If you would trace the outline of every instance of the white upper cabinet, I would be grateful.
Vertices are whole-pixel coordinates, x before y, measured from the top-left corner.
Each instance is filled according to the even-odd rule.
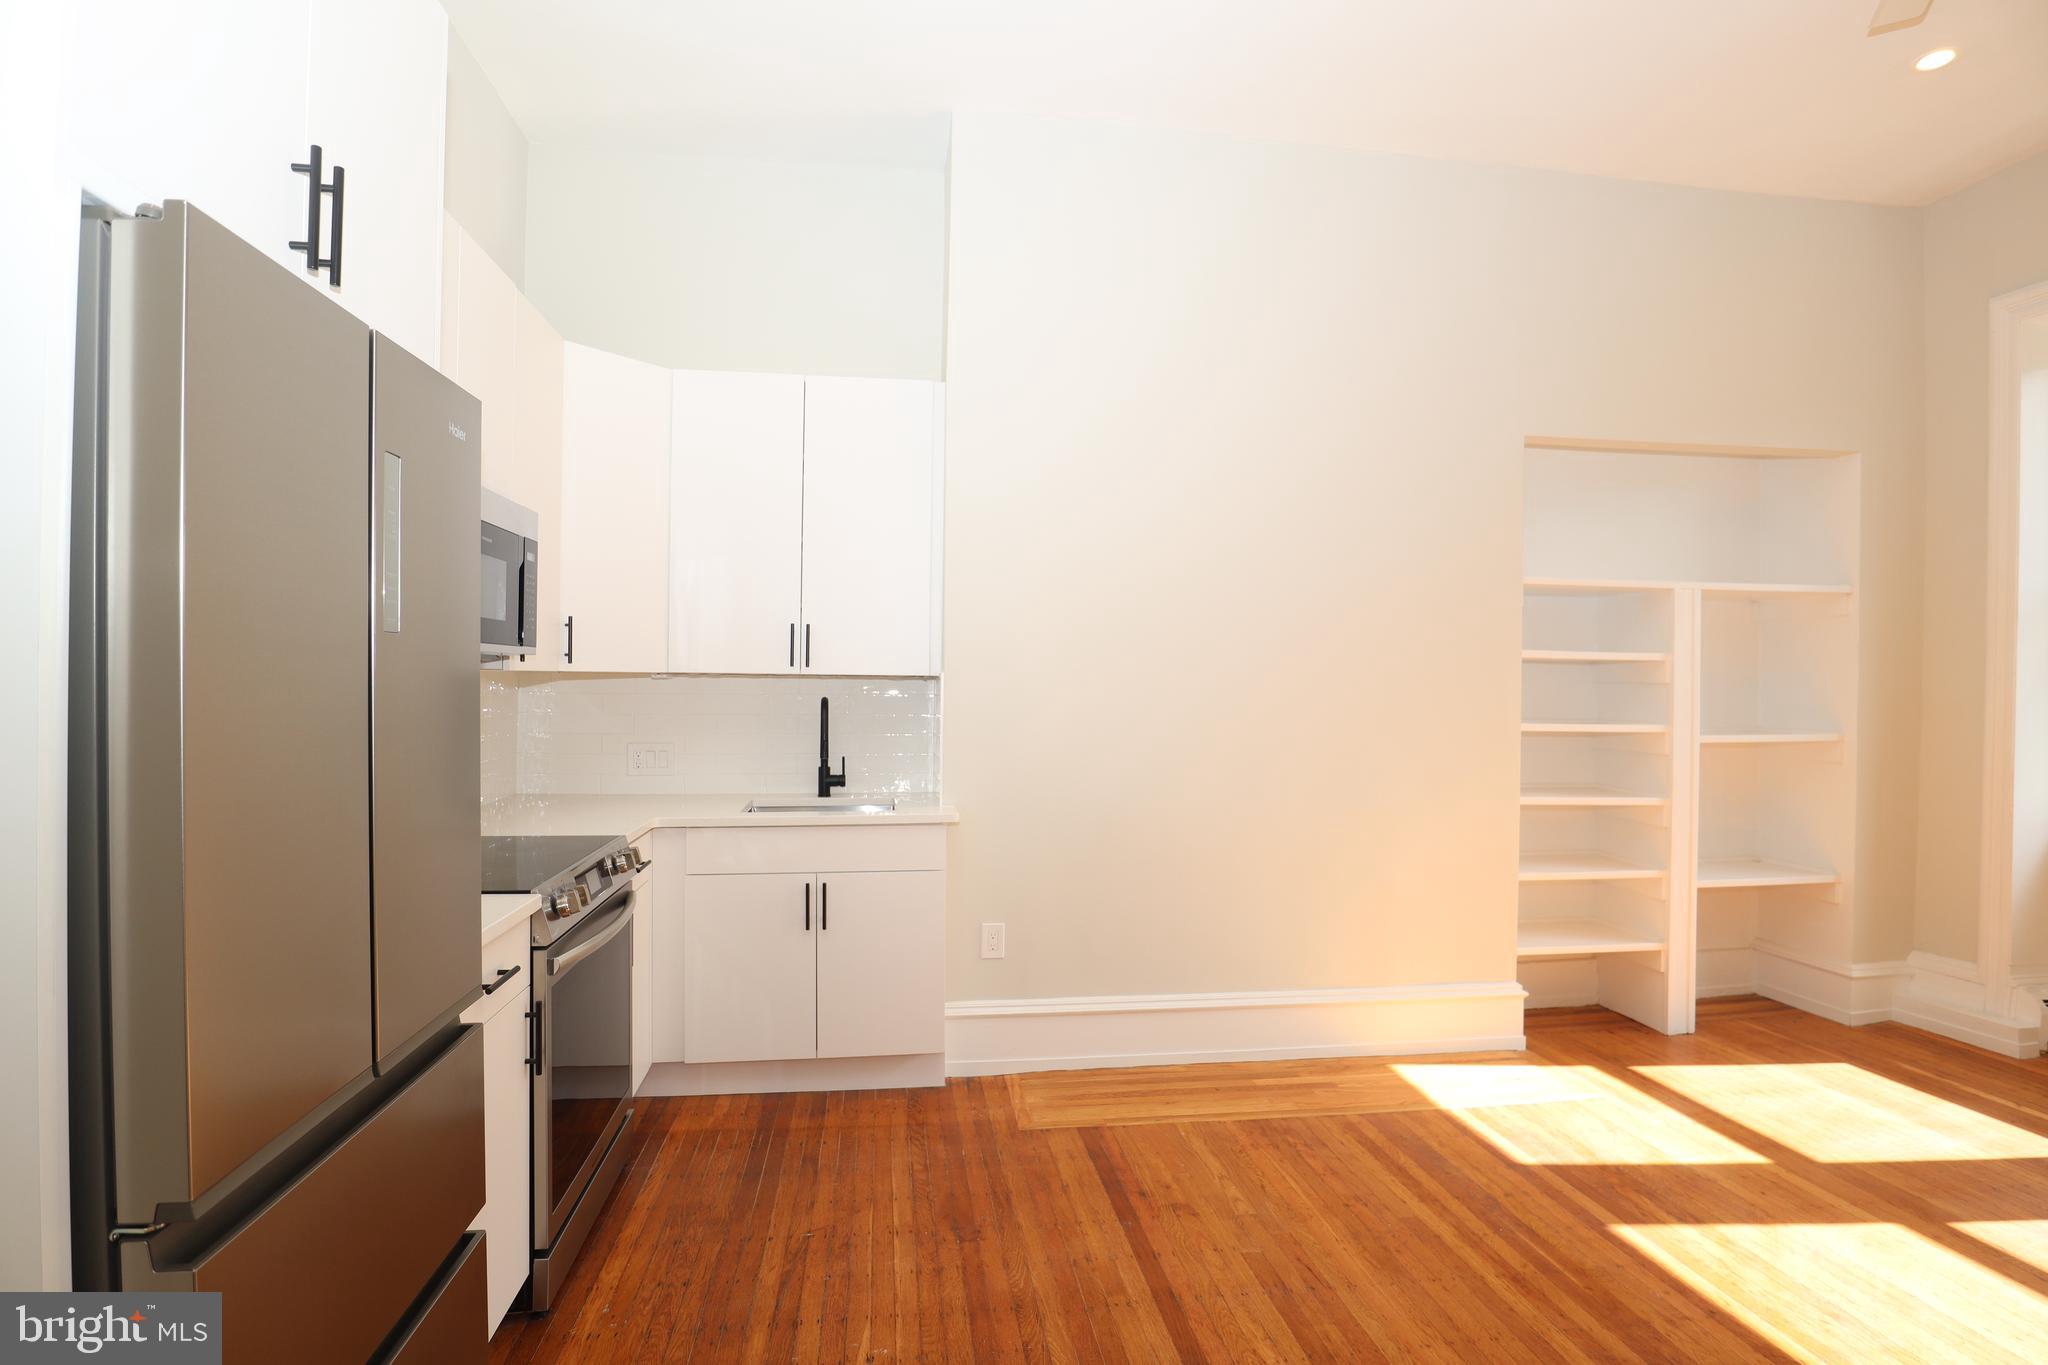
[[[307,60],[310,18],[307,5],[266,0],[216,0],[201,22],[188,6],[154,0],[78,0],[69,6],[69,48],[90,58],[90,67],[67,82],[66,155],[85,191],[128,214],[143,202],[185,199],[275,260],[297,270],[304,260],[287,245],[305,233],[305,180],[289,167],[305,158]]]
[[[517,502],[532,507],[534,490],[522,479],[514,413],[519,380],[517,330],[522,301],[510,279],[452,218],[446,220],[447,257],[443,267],[450,283],[443,292],[452,302],[452,319],[444,328],[445,353],[439,367],[482,404],[481,458],[482,484]]]
[[[675,672],[768,674],[794,671],[802,603],[804,380],[797,376],[681,371],[673,375],[673,408],[668,669]]]
[[[531,302],[513,289],[513,390],[510,401],[512,466],[503,486],[493,483],[488,460],[483,483],[533,510],[538,518],[540,554],[538,581],[538,652],[517,666],[546,671],[562,668],[566,656],[561,599],[564,564],[561,548],[563,397],[565,343]]]
[[[340,286],[333,295],[359,317],[429,363],[438,363],[448,28],[445,10],[423,0],[312,0],[304,143],[321,145],[325,164],[344,166]],[[327,271],[305,277],[328,291]],[[301,144],[292,160],[304,161],[307,148]],[[323,254],[333,250],[331,234],[323,240]]]
[[[211,0],[201,7],[150,0],[81,0],[70,7],[70,47],[90,58],[84,78],[69,83],[66,156],[85,191],[127,213],[144,203],[183,198],[426,360],[437,361],[447,33],[446,12],[428,0]],[[289,243],[307,238],[308,177],[293,171],[319,143],[327,166],[344,165],[341,286],[335,291]],[[332,202],[323,197],[319,210],[322,255],[331,253]]]
[[[936,383],[678,371],[674,391],[668,666],[674,672],[929,676],[937,671],[935,612],[943,389]]]
[[[936,672],[933,647],[934,545],[938,443],[942,429],[941,388],[932,382],[814,377],[805,380],[802,611],[801,665],[809,671],[837,675],[928,675]]]
[[[651,673],[667,669],[671,371],[571,342],[565,348],[562,382],[562,477],[561,532],[555,549],[562,567],[562,611],[573,624],[573,649],[562,667],[580,671]]]
[[[540,546],[538,609],[540,651],[509,666],[533,670],[558,670],[564,658],[560,605],[562,565],[559,544],[562,489],[562,417],[564,342],[481,247],[451,219],[446,219],[441,369],[482,403],[481,465],[482,485],[537,514]]]

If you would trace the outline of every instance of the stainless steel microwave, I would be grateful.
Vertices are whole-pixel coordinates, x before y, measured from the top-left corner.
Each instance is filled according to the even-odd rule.
[[[538,651],[538,514],[487,489],[482,489],[480,639],[483,658],[523,657]]]

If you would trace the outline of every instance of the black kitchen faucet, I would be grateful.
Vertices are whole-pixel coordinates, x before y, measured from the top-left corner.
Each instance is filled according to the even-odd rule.
[[[834,788],[843,788],[846,783],[846,761],[842,755],[838,774],[832,772],[829,759],[829,698],[820,697],[820,761],[818,772],[817,797],[828,798]]]

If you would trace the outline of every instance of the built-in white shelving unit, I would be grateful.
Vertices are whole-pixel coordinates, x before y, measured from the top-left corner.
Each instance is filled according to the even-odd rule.
[[[1691,1032],[1698,995],[1757,989],[1773,961],[1848,962],[1853,869],[1859,458],[1847,451],[1530,436],[1524,454],[1521,827],[1517,951],[1530,1006],[1600,1002],[1665,1032]]]

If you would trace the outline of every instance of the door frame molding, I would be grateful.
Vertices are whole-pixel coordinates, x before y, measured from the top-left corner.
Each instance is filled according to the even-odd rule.
[[[1983,756],[1976,956],[1969,975],[1982,1014],[2014,1028],[2016,1045],[2038,1052],[2042,1021],[2042,1002],[2023,986],[2015,985],[2012,972],[2013,824],[2019,619],[2019,498],[2023,473],[2019,417],[2019,335],[2027,322],[2048,321],[2048,280],[1989,300],[1989,439],[1986,494],[1986,613]],[[1931,972],[1918,960],[1919,976],[1940,976],[1952,1003],[1958,979],[1955,966]]]

